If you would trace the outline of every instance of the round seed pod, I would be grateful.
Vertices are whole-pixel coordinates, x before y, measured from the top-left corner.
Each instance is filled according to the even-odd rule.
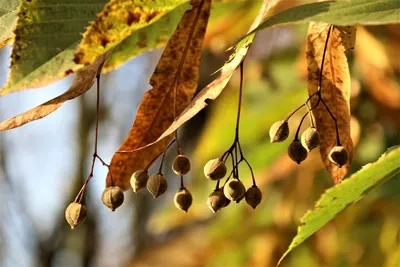
[[[248,205],[249,205],[254,209],[259,205],[262,199],[262,193],[260,189],[256,186],[252,186],[247,190],[245,195],[245,199]]]
[[[240,201],[244,197],[246,190],[242,182],[235,178],[230,180],[225,184],[224,189],[224,193],[225,197],[232,201]]]
[[[148,191],[152,194],[155,199],[164,193],[165,193],[168,187],[168,183],[164,176],[160,174],[155,174],[150,176],[147,182],[147,187]]]
[[[173,163],[172,168],[176,175],[184,175],[188,173],[190,171],[191,165],[188,157],[183,155],[179,155],[174,159]]]
[[[191,193],[185,188],[180,188],[178,192],[175,194],[174,199],[174,203],[177,208],[185,212],[186,213],[192,204],[193,199]]]
[[[134,172],[132,176],[131,175],[130,183],[132,188],[135,193],[140,190],[146,187],[147,182],[149,178],[149,176],[147,170],[139,170],[135,172]]]
[[[122,190],[117,186],[112,186],[105,188],[105,189],[102,194],[102,200],[103,204],[109,208],[113,211],[119,207],[120,206],[121,206],[124,200],[124,195]]]
[[[211,210],[214,214],[215,213],[219,210],[227,206],[230,202],[230,200],[226,198],[222,190],[220,189],[218,190],[216,190],[211,193],[208,198],[208,206]]]
[[[271,143],[277,142],[281,142],[285,140],[288,137],[289,133],[289,126],[287,121],[286,120],[282,120],[282,121],[275,122],[271,127],[269,133]]]
[[[309,152],[313,149],[319,146],[320,142],[320,135],[315,127],[310,127],[302,133],[301,139],[301,143],[305,149]]]
[[[330,161],[336,165],[340,168],[347,163],[348,159],[348,153],[346,149],[342,146],[336,146],[331,149],[331,150],[328,157]]]
[[[74,202],[70,204],[69,205],[65,211],[65,216],[67,221],[71,227],[71,230],[75,228],[85,220],[87,216],[87,208],[83,205],[79,203]]]
[[[204,168],[204,173],[207,178],[211,180],[219,180],[223,178],[226,174],[227,173],[227,169],[225,164],[221,159],[217,158],[215,159],[213,159],[207,162]]]
[[[290,145],[288,149],[288,154],[291,159],[295,162],[299,164],[304,160],[307,158],[307,151],[298,140],[294,140]]]

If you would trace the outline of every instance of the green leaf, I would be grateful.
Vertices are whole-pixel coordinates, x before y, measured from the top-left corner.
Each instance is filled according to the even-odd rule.
[[[71,0],[67,1],[49,0],[38,0],[34,1],[23,1],[20,6],[17,25],[15,32],[16,37],[13,45],[13,49],[11,57],[11,71],[7,82],[4,88],[0,91],[0,95],[23,89],[40,87],[64,77],[82,67],[73,63],[73,52],[77,43],[81,38],[81,33],[84,32],[88,22],[96,18],[96,14],[103,8],[106,0]]]
[[[75,62],[79,64],[91,64],[95,58],[120,43],[134,32],[139,30],[155,22],[167,13],[180,5],[188,3],[188,0],[155,0],[151,1],[143,0],[112,0],[107,4],[99,15],[97,20],[93,22],[85,33],[82,41],[79,46],[78,50],[75,55]],[[145,37],[138,37],[144,40]],[[189,8],[190,4],[185,6]]]
[[[20,1],[18,0],[3,0],[0,4],[0,48],[7,44],[11,39],[13,36],[13,31],[15,27],[17,19],[17,13],[18,13],[17,9]]]
[[[368,25],[376,25],[396,23],[400,23],[400,0],[378,0],[374,1],[368,0],[350,0],[352,1],[322,2],[314,3],[298,6],[281,12],[266,18],[258,27],[245,36],[248,36],[263,29],[275,26],[290,24],[307,23],[312,21],[317,22],[323,22],[336,25],[355,25],[359,24]]]
[[[388,150],[377,162],[364,166],[361,170],[339,184],[329,189],[321,196],[313,210],[307,212],[301,219],[302,225],[298,228],[298,232],[292,241],[289,247],[280,259],[279,264],[288,253],[298,246],[314,233],[331,220],[340,212],[353,203],[358,201],[368,192],[387,180],[400,173],[400,146]]]

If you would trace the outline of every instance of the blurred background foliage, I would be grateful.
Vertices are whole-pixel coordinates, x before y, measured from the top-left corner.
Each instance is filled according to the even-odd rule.
[[[164,167],[169,183],[169,191],[155,201],[145,189],[137,193],[126,192],[126,203],[113,214],[101,204],[100,195],[104,187],[105,169],[98,165],[85,201],[89,211],[88,220],[72,232],[64,219],[64,209],[78,191],[89,169],[93,143],[95,104],[94,90],[45,119],[0,135],[1,218],[0,225],[0,266],[7,266],[222,266],[274,266],[293,238],[302,215],[311,208],[322,193],[333,184],[319,157],[319,151],[313,151],[299,167],[286,156],[288,142],[273,144],[269,142],[268,131],[272,123],[283,118],[307,99],[305,47],[307,25],[279,27],[260,32],[245,63],[244,95],[240,128],[241,145],[255,172],[258,183],[263,192],[263,202],[254,211],[243,201],[238,204],[233,203],[214,215],[208,208],[205,201],[216,185],[203,177],[203,166],[208,160],[220,156],[233,142],[237,107],[239,76],[237,72],[221,96],[179,131],[184,153],[190,156],[193,168],[187,177],[186,185],[193,195],[195,201],[187,214],[174,208],[172,197],[179,188],[179,178],[171,170],[170,166],[175,155],[174,149],[170,150]],[[351,103],[352,115],[352,136],[356,148],[351,172],[357,171],[364,165],[375,160],[389,147],[400,144],[400,25],[358,28],[356,47],[349,55],[352,83]],[[395,177],[367,195],[363,200],[349,207],[288,256],[280,266],[400,266],[400,230],[399,195],[400,179]],[[118,69],[103,76],[99,154],[108,161],[128,131],[143,93],[149,88],[148,81],[161,54],[159,49],[138,57]],[[229,3],[228,9],[214,8],[207,34],[202,62],[199,90],[216,77],[209,75],[223,65],[229,54],[225,50],[247,30],[253,19],[260,3],[256,1],[246,1],[235,4]],[[71,80],[68,78],[44,89],[16,94],[0,98],[0,117],[4,119],[40,103],[65,89]],[[2,66],[1,81],[5,82],[9,48],[0,50]],[[288,8],[306,1],[280,1],[274,12]],[[251,185],[249,170],[242,164],[240,171],[247,188]],[[290,123],[293,134],[302,114],[298,113]]]

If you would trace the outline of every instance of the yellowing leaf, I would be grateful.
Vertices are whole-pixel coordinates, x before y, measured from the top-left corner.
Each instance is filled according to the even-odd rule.
[[[118,150],[132,150],[146,145],[156,140],[170,125],[174,119],[174,98],[176,93],[177,115],[187,106],[196,90],[199,74],[199,67],[203,41],[210,13],[211,4],[211,0],[192,0],[192,9],[185,12],[175,32],[169,41],[150,81],[153,88],[146,92],[139,106],[137,114],[132,127],[125,140]],[[164,141],[142,150],[131,153],[115,153],[111,161],[111,176],[109,172],[107,179],[107,186],[114,184],[125,190],[130,189],[130,178],[133,172],[139,169],[147,168],[157,155],[163,151],[169,140],[162,140]]]
[[[11,69],[7,83],[0,92],[1,95],[29,88],[38,88],[60,79],[74,72],[83,67],[82,65],[78,65],[73,62],[74,51],[77,43],[81,38],[81,34],[85,29],[89,21],[95,19],[97,14],[105,4],[106,0],[71,0],[65,1],[43,0],[37,0],[33,1],[21,1],[19,8],[17,25],[15,31],[15,38],[11,58]]]
[[[66,92],[59,96],[32,109],[14,117],[4,121],[0,123],[0,131],[3,131],[19,127],[25,124],[42,118],[48,115],[58,109],[65,102],[73,99],[81,95],[91,88],[94,83],[97,73],[101,73],[101,68],[111,51],[100,56],[96,59],[94,63],[85,68],[76,74],[71,86]]]
[[[89,64],[95,59],[97,55],[102,54],[118,44],[134,32],[156,21],[164,15],[176,7],[184,3],[188,2],[188,0],[155,0],[151,1],[145,0],[112,0],[105,6],[103,10],[98,16],[98,20],[92,23],[85,33],[76,53],[74,61],[78,64]]]
[[[350,49],[354,48],[355,40],[356,28],[352,26],[332,26],[331,33],[327,45],[326,54],[323,69],[321,90],[322,98],[337,120],[337,122],[341,144],[347,149],[349,156],[349,160],[346,165],[340,168],[329,161],[328,156],[331,149],[337,144],[335,123],[321,101],[313,111],[316,121],[316,125],[321,137],[320,150],[322,159],[326,168],[330,173],[334,182],[339,183],[349,170],[353,152],[353,145],[350,133],[350,75],[345,52]],[[331,25],[324,23],[310,23],[307,41],[308,86],[309,95],[314,94],[319,89],[320,71],[324,50],[328,34]],[[316,95],[311,101],[313,107],[317,102]]]
[[[17,9],[19,4],[19,0],[8,0],[6,1],[1,1],[0,6],[0,49],[4,46],[12,39],[13,35],[13,31],[15,27],[17,19]]]
[[[230,59],[221,69],[221,74],[212,82],[208,85],[191,101],[189,105],[173,122],[158,139],[141,147],[137,147],[137,150],[146,149],[150,146],[154,145],[173,133],[177,129],[193,117],[204,108],[207,106],[206,100],[215,100],[221,93],[228,83],[234,72],[245,58],[249,49],[255,38],[255,33],[245,38],[236,46],[235,50]],[[251,31],[257,27],[276,1],[272,1],[264,0],[260,10],[249,31]]]

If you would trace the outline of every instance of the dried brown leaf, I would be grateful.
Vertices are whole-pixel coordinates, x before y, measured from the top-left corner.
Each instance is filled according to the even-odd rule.
[[[0,123],[0,131],[4,131],[19,127],[25,124],[42,118],[50,114],[56,110],[63,105],[66,101],[71,100],[81,95],[90,89],[94,83],[96,78],[97,73],[100,73],[103,65],[109,55],[112,51],[111,50],[106,53],[96,58],[96,60],[90,65],[77,73],[69,89],[64,93],[51,100],[44,103],[34,108],[16,116],[6,120]]]
[[[119,149],[119,151],[133,150],[153,142],[170,126],[174,119],[174,97],[176,89],[176,93],[177,115],[188,105],[194,94],[197,88],[199,73],[199,67],[203,41],[207,26],[211,5],[211,0],[191,0],[192,9],[185,12],[175,32],[170,39],[150,81],[153,88],[146,92],[140,104],[132,127],[125,140]],[[111,163],[112,180],[109,172],[107,179],[107,186],[114,184],[126,191],[130,186],[130,178],[133,172],[140,169],[145,169],[154,159],[158,155],[163,151],[169,140],[165,139],[160,143],[150,146],[145,149],[131,153],[122,153],[116,152],[113,156]]]
[[[333,26],[328,43],[322,77],[322,87],[321,85],[322,98],[337,120],[341,144],[347,149],[349,156],[349,160],[347,164],[341,168],[339,168],[328,160],[328,155],[332,147],[336,146],[336,136],[335,123],[324,106],[321,102],[313,111],[316,121],[316,125],[321,137],[320,150],[322,160],[326,168],[330,173],[334,182],[338,183],[342,180],[349,170],[353,153],[353,144],[350,133],[350,90],[351,86],[349,69],[345,52],[350,49],[354,48],[355,40],[356,28],[351,26]],[[328,32],[331,25],[324,23],[310,23],[307,41],[308,86],[309,96],[318,91],[319,84],[321,63]],[[316,105],[317,97],[312,98],[312,105]]]
[[[207,106],[206,101],[216,99],[221,93],[228,83],[234,72],[245,58],[250,47],[254,39],[254,35],[250,35],[246,42],[242,43],[238,46],[228,62],[222,67],[220,75],[212,82],[199,92],[199,93],[190,103],[187,107],[162,134],[158,139],[142,147],[138,147],[137,150],[147,149],[149,147],[161,141],[171,134]],[[256,18],[252,24],[249,31],[250,32],[258,26],[271,8],[277,1],[264,0],[259,12]]]

